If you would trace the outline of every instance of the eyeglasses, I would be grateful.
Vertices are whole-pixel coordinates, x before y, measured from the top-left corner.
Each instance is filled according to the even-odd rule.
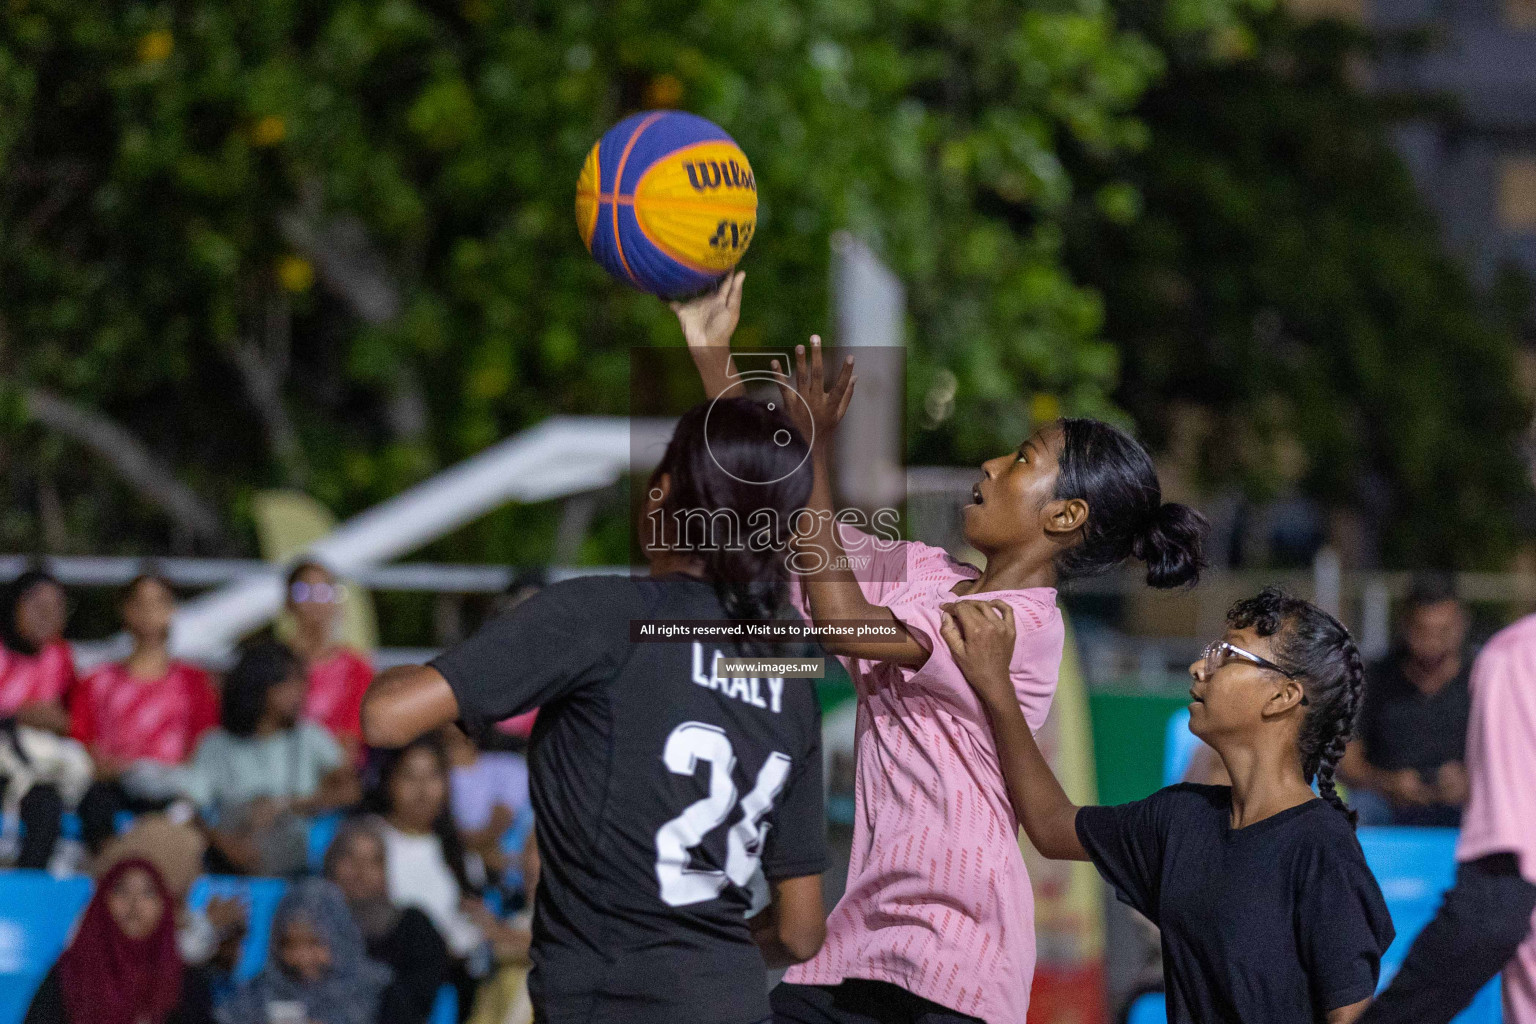
[[[290,600],[296,604],[314,603],[325,604],[337,604],[343,602],[346,590],[342,584],[295,582],[290,589]]]
[[[1212,642],[1205,647],[1203,652],[1206,674],[1211,675],[1221,668],[1228,660],[1235,659],[1244,661],[1262,668],[1274,671],[1289,679],[1297,678],[1297,673],[1290,672],[1269,660],[1223,640]],[[1301,704],[1308,704],[1305,694],[1301,699]]]

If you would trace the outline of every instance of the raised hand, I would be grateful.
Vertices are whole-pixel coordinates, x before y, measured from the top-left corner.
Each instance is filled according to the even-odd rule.
[[[806,441],[813,444],[825,444],[847,411],[857,379],[853,374],[854,360],[852,356],[847,357],[831,387],[825,384],[820,336],[811,335],[809,359],[804,345],[796,346],[796,364],[793,386],[781,382],[779,386],[786,411]],[[778,360],[773,360],[772,367],[776,373],[785,374]]]
[[[1011,607],[1001,600],[963,600],[940,605],[943,612],[940,632],[963,675],[985,704],[998,707],[1017,702],[1010,674],[1010,669],[1016,638],[1015,618]]]
[[[739,271],[727,275],[717,288],[687,302],[674,301],[668,304],[677,315],[689,349],[728,349],[730,341],[739,322],[742,292],[745,273]]]

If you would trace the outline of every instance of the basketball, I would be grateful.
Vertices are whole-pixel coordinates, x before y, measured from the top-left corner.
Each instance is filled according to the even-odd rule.
[[[589,152],[578,181],[575,209],[581,238],[596,260],[616,279],[666,299],[689,296],[710,286],[737,264],[749,244],[756,226],[757,192],[752,170],[744,153],[724,130],[706,119],[681,111],[663,110],[633,114],[609,130]]]

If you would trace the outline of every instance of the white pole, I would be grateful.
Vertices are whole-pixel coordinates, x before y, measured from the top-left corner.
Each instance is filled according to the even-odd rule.
[[[309,553],[344,576],[398,558],[509,501],[536,502],[608,486],[628,472],[642,472],[655,466],[674,425],[670,420],[556,416],[496,445],[344,523],[309,549]],[[272,618],[282,606],[280,566],[270,572],[240,581],[184,605],[173,623],[171,645],[177,655],[190,658],[219,657],[230,644]]]
[[[839,497],[852,505],[870,509],[893,506],[903,499],[905,489],[903,419],[905,396],[905,293],[901,282],[862,241],[843,231],[832,235],[831,284],[836,326],[835,345],[854,351],[858,390],[839,429],[835,452]]]

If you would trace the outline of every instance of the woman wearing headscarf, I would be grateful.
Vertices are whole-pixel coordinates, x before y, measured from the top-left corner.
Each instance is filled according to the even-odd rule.
[[[185,972],[177,949],[174,902],[156,867],[147,859],[132,857],[117,862],[102,877],[72,942],[45,978],[26,1015],[24,1024],[206,1024],[212,1019],[210,993]]]
[[[290,1019],[299,1024],[375,1024],[382,994],[391,979],[391,970],[367,957],[363,937],[338,886],[326,879],[311,878],[296,881],[281,900],[274,916],[269,963],[263,971],[245,985],[218,1015],[222,1024],[268,1024],[277,1019]]]
[[[325,856],[324,875],[338,885],[366,943],[368,955],[393,970],[394,978],[382,996],[378,1018],[380,1024],[420,1024],[428,1018],[439,989],[448,978],[450,960],[447,946],[429,919],[418,907],[396,907],[389,898],[385,847],[379,819],[369,816],[349,819],[340,827]]]

